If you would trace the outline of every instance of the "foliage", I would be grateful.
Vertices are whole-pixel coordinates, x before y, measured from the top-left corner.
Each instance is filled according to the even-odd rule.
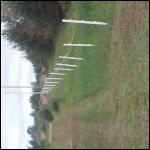
[[[33,146],[28,148],[30,149],[42,149],[42,147],[36,140],[32,140],[28,142]]]
[[[29,100],[30,100],[31,106],[34,110],[39,109],[39,102],[40,96],[37,94],[35,94],[31,96]]]
[[[32,62],[32,64],[40,66],[46,66],[47,68],[47,62],[49,58],[54,50],[54,42],[57,36],[62,17],[64,16],[64,14],[62,6],[56,1],[48,1],[50,2],[44,1],[3,1],[1,5],[2,6],[1,15],[1,21],[5,23],[5,28],[2,34],[9,42],[13,44],[14,47],[18,47],[19,50],[25,52],[26,56],[26,58]]]
[[[59,112],[60,111],[58,102],[57,101],[53,101],[52,108],[55,112]]]
[[[44,110],[40,112],[41,117],[49,121],[53,121],[54,118],[52,112],[51,112],[47,109]]]
[[[28,127],[27,132],[28,133],[31,135],[36,131],[37,127],[35,126],[30,126],[32,127]]]
[[[61,23],[61,19],[64,17],[65,13],[69,7],[70,2],[52,1],[1,1],[1,20],[4,24],[4,28],[2,32],[3,37],[8,40],[11,45],[18,50],[22,52],[29,61],[33,64],[34,72],[36,75],[36,82],[31,82],[32,87],[33,85],[32,92],[41,91],[41,88],[39,87],[40,83],[39,79],[42,72],[42,68],[46,68],[43,74],[46,74],[48,69],[48,61],[54,51],[55,47],[54,47],[56,39],[58,35]],[[36,125],[28,128],[27,132],[31,135],[32,139],[29,143],[32,146],[27,148],[31,149],[38,149],[44,147],[43,143],[38,143],[34,136],[37,129]],[[33,110],[30,115],[36,120],[36,117],[39,112],[39,105],[40,95],[33,94],[29,99]],[[53,116],[51,112],[45,109],[41,114],[46,120],[53,121]],[[58,109],[56,104],[54,104],[55,109]]]

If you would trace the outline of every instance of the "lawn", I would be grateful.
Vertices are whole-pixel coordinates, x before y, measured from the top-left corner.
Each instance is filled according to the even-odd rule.
[[[148,37],[149,31],[149,25],[148,27],[149,17],[148,13],[149,9],[148,2],[94,2],[73,2],[68,13],[66,18],[98,21],[102,21],[109,24],[105,26],[86,25],[72,24],[72,25],[63,23],[61,27],[61,32],[57,40],[54,55],[49,62],[49,71],[53,73],[53,68],[55,64],[63,61],[57,57],[60,55],[64,55],[68,52],[69,56],[80,57],[84,58],[84,61],[65,61],[65,63],[77,64],[79,67],[73,71],[65,72],[69,74],[49,93],[49,104],[53,98],[60,101],[60,112],[56,113],[54,122],[52,124],[53,136],[52,134],[53,141],[49,148],[149,148],[148,140],[149,126],[148,128],[149,94],[148,77],[149,41]],[[75,47],[77,48],[69,48],[63,47],[63,43],[69,43],[71,40],[74,43],[86,43],[95,44],[95,47],[85,48]]]
[[[50,59],[49,66],[49,71],[53,73],[53,67],[56,67],[55,64],[64,61],[58,57],[60,55],[64,55],[69,52],[70,52],[68,56],[78,57],[82,57],[85,61],[66,60],[65,63],[74,64],[78,65],[79,67],[73,71],[65,72],[68,74],[60,84],[50,93],[50,98],[51,96],[59,98],[63,98],[66,102],[71,103],[83,100],[85,97],[95,93],[99,90],[104,88],[107,84],[108,79],[109,77],[107,65],[108,61],[108,56],[110,49],[111,34],[112,22],[113,15],[115,10],[114,9],[115,3],[111,2],[107,3],[108,2],[73,2],[69,12],[67,18],[78,19],[102,21],[109,24],[106,26],[87,25],[75,24],[69,24],[63,23],[60,35],[58,38],[56,45],[56,50],[53,59]],[[63,47],[63,43],[70,43],[71,40],[73,44],[74,43],[90,43],[96,45],[95,47],[75,47],[73,48]]]

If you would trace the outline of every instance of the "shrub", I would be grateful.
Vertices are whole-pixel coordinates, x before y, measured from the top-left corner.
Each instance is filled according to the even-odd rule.
[[[54,118],[52,112],[47,109],[46,109],[42,111],[41,110],[40,114],[42,118],[46,119],[46,120],[51,122],[51,120],[52,122]]]

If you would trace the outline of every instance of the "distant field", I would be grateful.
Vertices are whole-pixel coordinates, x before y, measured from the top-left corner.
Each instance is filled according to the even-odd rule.
[[[64,79],[49,95],[49,104],[52,98],[59,99],[63,102],[60,106],[60,112],[55,115],[55,119],[52,126],[53,134],[53,142],[50,146],[50,148],[148,148],[148,134],[149,130],[148,125],[148,112],[149,108],[148,95],[148,69],[149,61],[148,63],[149,44],[148,40],[149,28],[148,26],[149,20],[148,12],[149,8],[148,2],[73,2],[66,18],[77,19],[103,21],[109,24],[106,26],[83,25],[75,24],[62,24],[61,32],[56,43],[56,50],[53,58],[49,62],[49,71],[52,72],[54,65],[62,60],[57,57],[60,55],[64,55],[68,52],[68,48],[61,46],[65,43],[69,43],[72,39],[72,43],[86,43],[95,44],[97,47],[85,48],[72,48],[69,56],[80,57],[85,58],[85,61],[67,61],[65,62],[79,65],[77,69],[71,72],[65,72],[69,74]]]

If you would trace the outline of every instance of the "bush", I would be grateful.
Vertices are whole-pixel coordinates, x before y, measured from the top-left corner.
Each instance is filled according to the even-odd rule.
[[[41,110],[40,114],[42,118],[46,119],[46,120],[51,122],[51,120],[52,122],[54,118],[52,112],[51,112],[47,109],[46,109],[42,111]]]
[[[56,112],[59,112],[60,111],[58,102],[57,101],[53,101],[52,105],[52,109]]]

